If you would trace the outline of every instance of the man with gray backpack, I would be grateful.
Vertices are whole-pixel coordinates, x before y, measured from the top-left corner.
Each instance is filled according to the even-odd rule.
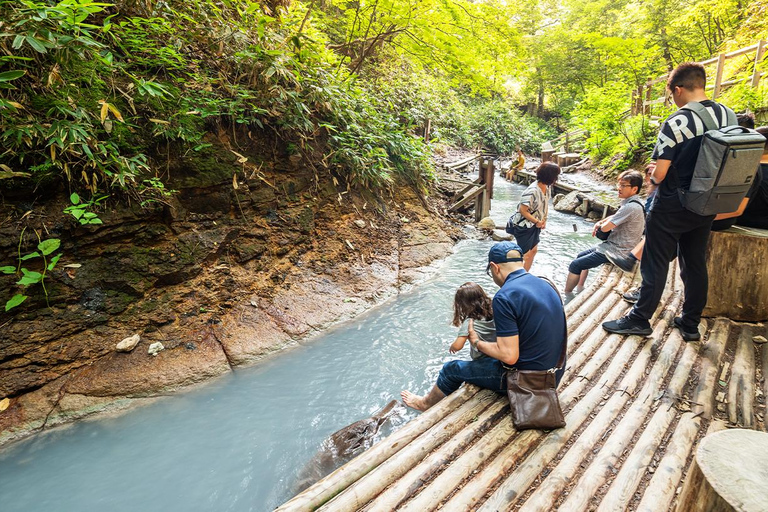
[[[749,189],[766,139],[753,130],[738,127],[736,117],[732,110],[707,98],[705,93],[706,77],[704,67],[697,63],[683,63],[669,74],[667,88],[674,102],[680,109],[671,115],[661,127],[652,158],[657,162],[650,181],[659,186],[646,220],[646,242],[641,263],[642,284],[638,301],[625,317],[603,323],[604,330],[618,334],[649,335],[653,332],[649,321],[658,305],[665,287],[670,262],[677,256],[685,289],[682,316],[673,320],[686,342],[700,339],[698,325],[707,300],[708,282],[706,263],[706,249],[712,222],[716,214],[736,210]]]

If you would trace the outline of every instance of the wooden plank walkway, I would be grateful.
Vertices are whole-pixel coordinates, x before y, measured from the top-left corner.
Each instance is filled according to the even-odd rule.
[[[725,318],[707,319],[702,342],[685,343],[671,323],[682,302],[682,285],[675,273],[652,322],[653,334],[647,338],[607,334],[599,324],[624,312],[629,306],[620,295],[631,287],[633,279],[606,266],[586,292],[577,296],[566,308],[569,327],[569,359],[559,392],[568,425],[552,432],[534,431],[517,432],[511,424],[506,398],[470,385],[462,388],[276,510],[371,511],[399,510],[424,512],[438,509],[452,511],[548,510],[651,511],[673,510],[697,443],[707,432],[734,426],[765,430],[765,399],[768,389],[768,344],[753,343],[753,336],[766,334],[766,325],[734,323]]]

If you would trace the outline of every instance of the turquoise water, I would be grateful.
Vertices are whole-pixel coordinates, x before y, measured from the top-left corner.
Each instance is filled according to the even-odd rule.
[[[311,341],[251,368],[240,369],[203,387],[141,407],[118,417],[83,422],[32,437],[0,452],[0,508],[3,512],[28,511],[268,511],[290,498],[298,474],[331,432],[372,414],[405,389],[421,393],[429,389],[443,363],[455,357],[447,352],[456,330],[450,324],[453,293],[461,283],[472,280],[481,284],[491,295],[496,288],[484,272],[489,240],[469,240],[459,243],[454,254],[445,260],[434,277],[350,322],[332,328]],[[577,217],[552,212],[532,272],[553,278],[562,288],[568,264],[577,252],[593,244],[590,224]],[[504,224],[525,187],[497,180],[492,216],[498,224]],[[385,435],[415,416],[416,412],[401,409],[379,434]],[[457,356],[468,358],[467,347]]]

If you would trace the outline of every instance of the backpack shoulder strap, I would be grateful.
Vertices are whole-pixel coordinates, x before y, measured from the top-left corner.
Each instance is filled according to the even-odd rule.
[[[738,120],[736,115],[734,111],[730,108],[724,105],[720,105],[726,110],[727,122],[727,126],[737,126],[738,124]]]
[[[687,110],[695,113],[703,122],[707,130],[716,130],[720,127],[718,124],[706,108],[700,102],[692,101],[681,108],[681,110]],[[729,117],[729,125],[730,123],[730,115]]]

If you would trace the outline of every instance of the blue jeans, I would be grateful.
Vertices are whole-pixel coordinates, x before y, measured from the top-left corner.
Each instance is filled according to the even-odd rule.
[[[607,258],[604,254],[597,252],[596,247],[594,247],[581,252],[577,256],[577,258],[572,261],[569,266],[569,273],[574,274],[580,274],[584,270],[591,269],[608,262]]]
[[[445,395],[449,395],[460,387],[463,382],[471,383],[483,388],[502,393],[506,392],[506,384],[505,371],[501,362],[490,357],[484,357],[470,361],[458,360],[450,361],[444,364],[437,379],[436,385]]]

